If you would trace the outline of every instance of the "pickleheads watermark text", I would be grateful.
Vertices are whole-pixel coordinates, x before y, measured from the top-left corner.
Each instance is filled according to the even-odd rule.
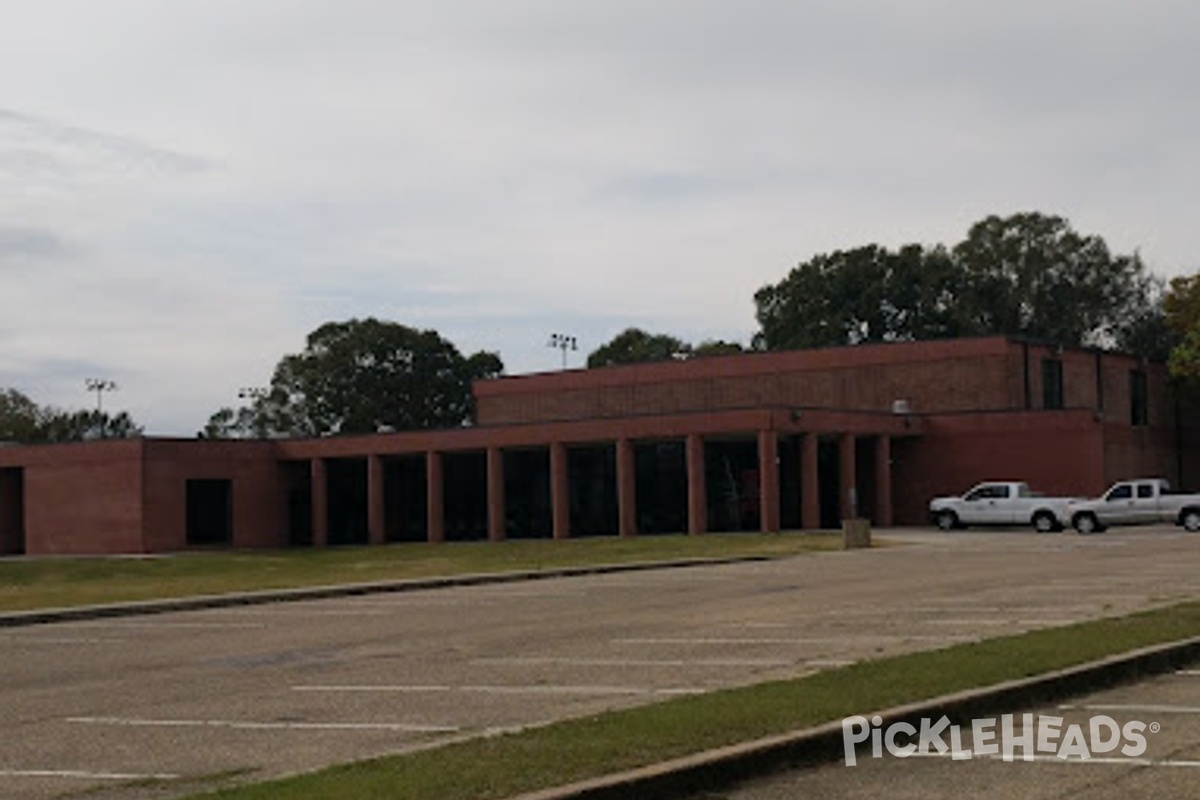
[[[870,742],[871,758],[882,758],[885,751],[894,757],[903,758],[916,755],[948,755],[955,760],[967,760],[977,757],[999,757],[1006,761],[1022,760],[1029,761],[1050,755],[1063,759],[1089,759],[1096,755],[1119,752],[1126,757],[1135,758],[1144,754],[1147,748],[1146,732],[1157,733],[1158,723],[1127,722],[1123,725],[1105,715],[1092,716],[1086,725],[1074,724],[1064,725],[1064,717],[1028,714],[1021,715],[1019,731],[1013,715],[1007,714],[997,718],[972,720],[969,726],[953,724],[946,715],[937,720],[921,719],[919,726],[902,721],[884,726],[881,717],[851,716],[842,721],[846,766],[857,764],[858,746]],[[970,748],[964,748],[964,733],[970,733]]]

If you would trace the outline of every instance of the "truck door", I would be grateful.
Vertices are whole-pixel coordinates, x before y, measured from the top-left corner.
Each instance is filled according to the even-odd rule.
[[[1149,482],[1136,483],[1136,496],[1134,500],[1134,522],[1145,524],[1156,522],[1159,516],[1159,498],[1156,484]]]
[[[1006,505],[1007,523],[1026,526],[1031,521],[1033,508],[1037,499],[1025,484],[1016,484],[1009,487],[1009,499]]]
[[[1136,517],[1133,484],[1123,483],[1113,487],[1105,497],[1105,501],[1098,511],[1101,522],[1106,525],[1113,525],[1126,524],[1133,521]]]
[[[969,524],[1003,524],[1008,521],[1006,508],[1007,504],[1008,487],[998,484],[984,484],[973,490],[964,497],[963,513],[963,520]]]

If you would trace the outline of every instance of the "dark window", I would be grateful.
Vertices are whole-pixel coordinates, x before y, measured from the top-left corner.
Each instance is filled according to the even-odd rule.
[[[1137,494],[1138,498],[1152,498],[1154,495],[1152,484],[1139,484],[1137,487]]]
[[[232,514],[231,497],[231,481],[222,479],[211,480],[203,479],[189,479],[186,483],[186,533],[188,545],[194,546],[215,545],[227,545],[231,543],[231,518]]]
[[[1112,501],[1127,499],[1131,499],[1133,495],[1133,489],[1131,484],[1122,484],[1112,489],[1105,500]]]
[[[989,485],[979,487],[972,491],[964,499],[967,501],[976,501],[990,499],[1006,499],[1008,496],[1008,487],[1004,486]]]
[[[1062,409],[1064,406],[1062,361],[1055,359],[1044,359],[1042,363],[1043,409]]]
[[[1142,370],[1131,370],[1130,375],[1130,399],[1131,425],[1138,426],[1144,426],[1148,424],[1148,394],[1146,373]]]

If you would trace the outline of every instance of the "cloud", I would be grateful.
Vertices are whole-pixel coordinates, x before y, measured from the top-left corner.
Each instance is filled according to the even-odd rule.
[[[66,162],[68,153],[79,159],[90,158],[93,166],[130,172],[163,172],[184,174],[202,171],[213,165],[206,159],[149,145],[134,138],[97,131],[61,123],[0,108],[0,154],[8,153],[8,164],[38,167]]]
[[[0,225],[0,268],[8,264],[13,257],[45,258],[64,255],[69,251],[60,237],[53,232],[31,228]]]

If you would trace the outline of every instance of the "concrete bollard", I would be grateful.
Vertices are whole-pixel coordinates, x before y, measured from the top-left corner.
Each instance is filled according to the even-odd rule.
[[[842,525],[844,540],[844,549],[871,548],[871,533],[870,520],[865,518],[851,518],[843,520]]]

